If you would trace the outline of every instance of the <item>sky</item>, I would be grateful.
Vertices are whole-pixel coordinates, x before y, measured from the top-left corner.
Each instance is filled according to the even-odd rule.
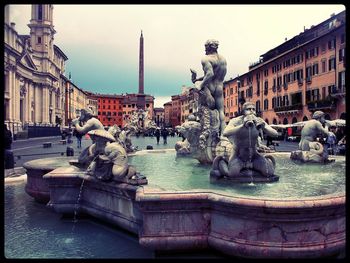
[[[205,55],[204,44],[207,39],[215,39],[219,41],[218,53],[227,59],[227,72],[225,81],[247,72],[250,64],[256,62],[262,54],[290,39],[307,29],[328,19],[332,13],[337,14],[345,9],[344,5],[319,4],[305,5],[163,5],[68,5],[55,4],[53,12],[53,22],[56,32],[54,42],[67,56],[65,76],[71,72],[72,80],[78,87],[88,91],[110,94],[138,93],[139,51],[140,34],[142,29],[144,38],[144,92],[155,97],[155,107],[163,107],[164,103],[171,100],[171,95],[180,94],[183,85],[192,86],[190,68],[197,70],[198,76],[203,76],[201,58]],[[16,23],[16,29],[19,34],[30,34],[28,25],[31,14],[31,5],[10,5],[10,21]]]

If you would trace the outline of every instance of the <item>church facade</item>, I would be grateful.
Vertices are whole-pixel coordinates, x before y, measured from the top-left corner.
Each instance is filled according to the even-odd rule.
[[[5,6],[4,45],[4,120],[9,129],[15,134],[22,131],[26,125],[55,126],[57,122],[65,123],[66,90],[68,79],[64,76],[65,70],[65,63],[68,59],[62,50],[54,44],[54,36],[56,32],[53,23],[53,5],[38,5],[32,5],[31,19],[28,25],[30,29],[29,35],[22,35],[18,34],[15,28],[15,24],[10,22],[10,5]]]

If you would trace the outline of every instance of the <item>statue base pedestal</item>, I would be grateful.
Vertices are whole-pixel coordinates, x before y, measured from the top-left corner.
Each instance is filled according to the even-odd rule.
[[[291,152],[290,159],[294,161],[298,161],[304,163],[314,163],[327,164],[331,163],[335,161],[335,159],[328,159],[327,157],[323,157],[322,155],[315,154],[310,151],[306,151],[296,150],[298,151],[293,151]]]
[[[210,182],[213,183],[217,182],[230,183],[266,183],[275,182],[279,180],[279,176],[275,175],[269,176],[270,177],[263,176],[255,171],[249,170],[242,170],[239,176],[232,177],[224,176],[218,176],[214,173],[210,173]]]

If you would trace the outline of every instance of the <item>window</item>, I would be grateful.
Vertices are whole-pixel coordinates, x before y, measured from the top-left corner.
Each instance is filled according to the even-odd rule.
[[[319,89],[313,89],[311,92],[311,97],[312,101],[316,101],[319,100]]]
[[[335,38],[333,39],[328,41],[328,49],[334,49],[336,45],[336,39]]]
[[[267,77],[268,75],[268,69],[265,69],[264,72],[264,76]]]
[[[326,72],[326,60],[322,60],[322,73]]]
[[[343,48],[344,49],[340,49],[339,52],[339,61],[343,61],[344,60],[345,62],[344,56],[345,58],[345,49]]]
[[[41,37],[38,37],[37,39],[37,43],[40,44],[41,44]]]
[[[277,79],[277,86],[278,88],[281,87],[282,83],[282,76],[278,76]]]
[[[318,75],[318,63],[317,63],[313,65],[312,70],[312,75]]]
[[[256,103],[256,112],[260,112],[261,111],[260,106],[260,100],[257,100]]]
[[[339,72],[338,75],[338,88],[341,92],[345,92],[345,71],[341,71],[343,72]]]
[[[272,100],[272,107],[273,109],[277,107],[276,102],[276,97],[273,97]]]
[[[264,85],[264,95],[267,95],[268,93],[268,82],[269,81],[265,80]]]
[[[334,68],[335,70],[335,65],[336,63],[335,58],[330,58],[328,62],[329,62],[328,65],[329,63],[328,67],[329,65],[329,71],[333,70]]]
[[[268,99],[265,99],[264,102],[264,110],[268,110]]]
[[[342,34],[341,37],[341,44],[345,43],[345,34]]]

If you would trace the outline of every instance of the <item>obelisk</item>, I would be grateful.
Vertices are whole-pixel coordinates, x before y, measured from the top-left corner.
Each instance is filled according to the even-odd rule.
[[[140,109],[145,109],[145,104],[144,85],[144,57],[143,38],[143,34],[141,29],[140,43],[139,52],[139,88],[137,98],[137,108]]]

